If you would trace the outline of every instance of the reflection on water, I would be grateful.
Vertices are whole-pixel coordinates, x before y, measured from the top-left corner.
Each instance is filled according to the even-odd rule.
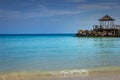
[[[100,38],[96,41],[99,42],[98,45],[100,48],[113,48],[117,46],[116,44],[116,40],[115,39],[105,38]]]
[[[82,47],[81,51],[83,49],[85,50],[86,48],[86,51],[82,52],[87,55],[86,59],[88,60],[86,62],[90,64],[93,64],[90,66],[94,67],[92,65],[97,66],[95,67],[104,66],[119,66],[120,64],[119,58],[120,58],[119,52],[120,50],[119,51],[120,45],[120,39],[118,38],[83,38],[78,40],[79,42],[79,46],[83,46]],[[93,57],[91,57],[87,56],[89,55]]]

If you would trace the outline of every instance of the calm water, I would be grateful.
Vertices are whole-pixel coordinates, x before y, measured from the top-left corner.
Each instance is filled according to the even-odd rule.
[[[79,38],[73,36],[75,35],[32,35],[30,36],[24,35],[19,36],[17,35],[15,36],[0,36],[0,72],[13,71],[25,71],[40,70],[49,71],[54,70],[73,69],[93,68],[97,67],[108,66],[120,66],[120,38],[83,38],[85,37]]]

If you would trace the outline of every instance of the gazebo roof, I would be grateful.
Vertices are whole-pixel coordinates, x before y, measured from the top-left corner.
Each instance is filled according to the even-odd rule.
[[[105,16],[99,19],[99,21],[113,21],[116,20],[112,18],[108,15],[105,15]]]

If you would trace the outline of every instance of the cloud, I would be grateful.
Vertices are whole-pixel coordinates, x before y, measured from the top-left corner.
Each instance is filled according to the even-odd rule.
[[[5,10],[1,9],[0,12],[0,18],[6,18],[4,17],[8,18],[11,17],[9,18],[14,17],[15,17],[19,14],[21,13],[18,11]]]
[[[71,10],[73,11],[67,10],[58,10],[48,9],[44,7],[43,8],[35,9],[36,10],[32,10],[28,11],[30,10],[24,12],[17,10],[19,11],[11,10],[2,10],[1,8],[0,13],[0,19],[25,19],[36,18],[45,17],[58,16],[73,15],[79,14],[83,11],[75,10]]]
[[[85,0],[66,0],[66,1],[78,3],[87,1]]]
[[[97,10],[95,9],[100,10],[107,10],[116,9],[120,9],[120,6],[116,3],[97,3],[95,4],[81,4],[77,7],[80,9],[91,10]]]
[[[30,19],[28,18],[34,18],[47,17],[55,16],[59,16],[72,15],[80,14],[82,12],[80,11],[71,11],[57,10],[46,10],[44,11],[40,12],[42,11],[34,12],[28,12],[24,14],[23,13],[24,18]],[[18,17],[20,16],[19,14]]]
[[[5,9],[0,8],[0,19],[22,19],[37,18],[44,17],[59,16],[70,15],[74,15],[82,13],[82,11],[74,9],[70,9],[70,7],[64,8],[66,9],[61,8],[57,8],[59,7],[55,5],[57,7],[55,7],[48,5],[44,6],[46,5],[41,3],[37,2],[38,3],[34,2],[38,0],[29,0],[31,1],[27,1],[16,3],[17,2],[12,2],[8,5],[15,4],[10,7],[9,9],[9,7]],[[85,0],[70,0],[68,1],[80,2]],[[16,7],[13,9],[12,7],[13,7]],[[62,6],[64,5],[59,5]]]

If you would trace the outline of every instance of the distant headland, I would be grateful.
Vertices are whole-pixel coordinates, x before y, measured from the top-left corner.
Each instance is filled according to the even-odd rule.
[[[115,19],[111,18],[109,15],[105,15],[105,16],[99,19],[98,19],[100,24],[98,25],[93,25],[93,29],[91,30],[78,30],[78,33],[75,35],[78,37],[120,37],[120,25],[115,25],[114,23]]]

